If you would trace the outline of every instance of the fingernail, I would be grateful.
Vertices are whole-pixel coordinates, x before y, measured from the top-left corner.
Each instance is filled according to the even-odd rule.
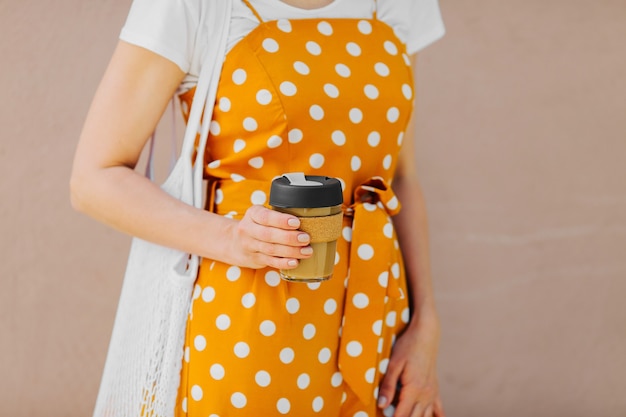
[[[313,249],[310,247],[305,247],[300,250],[300,251],[302,255],[311,255],[313,253]]]
[[[308,242],[309,240],[309,235],[305,233],[300,233],[297,238],[299,242],[304,243]]]
[[[385,407],[387,404],[387,398],[384,396],[379,396],[377,404],[379,408],[381,408]]]
[[[298,265],[298,261],[296,260],[290,260],[287,262],[290,267],[294,267]]]
[[[300,225],[300,221],[296,218],[290,218],[288,221],[288,225],[292,227],[299,227]]]

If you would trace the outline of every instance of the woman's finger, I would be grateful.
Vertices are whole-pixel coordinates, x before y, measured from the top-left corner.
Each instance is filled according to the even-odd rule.
[[[395,361],[394,362],[393,357],[390,360],[387,370],[380,385],[377,403],[378,408],[383,409],[390,405],[396,394],[396,390],[401,372],[402,372],[403,367]]]

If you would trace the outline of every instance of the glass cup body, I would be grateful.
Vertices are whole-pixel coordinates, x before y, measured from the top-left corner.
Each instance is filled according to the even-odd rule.
[[[280,277],[288,281],[301,282],[317,282],[327,280],[332,276],[335,262],[336,252],[336,239],[328,242],[314,242],[310,244],[313,250],[313,255],[309,258],[300,260],[299,264],[296,268],[287,270],[280,270]],[[319,217],[335,215],[342,211],[341,204],[336,206],[311,208],[291,208],[273,207],[274,210],[294,215],[298,217]]]

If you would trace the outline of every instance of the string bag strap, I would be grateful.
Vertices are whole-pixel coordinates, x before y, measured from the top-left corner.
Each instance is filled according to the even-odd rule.
[[[260,23],[264,22],[264,18],[263,20],[260,15],[254,7],[250,4],[249,0],[242,0],[244,4],[248,7],[259,21]]]

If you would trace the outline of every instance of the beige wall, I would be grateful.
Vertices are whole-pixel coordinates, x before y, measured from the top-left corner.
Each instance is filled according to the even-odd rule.
[[[453,0],[441,2],[449,31],[445,39],[422,54],[419,71],[419,167],[430,211],[434,277],[444,329],[440,363],[441,389],[450,416],[625,416],[626,412],[626,56],[626,2],[617,0],[529,0],[525,1]],[[94,401],[118,295],[129,239],[73,212],[69,207],[67,185],[73,150],[86,109],[111,52],[130,1],[59,0],[54,2],[0,0],[0,196],[0,252],[0,415],[16,417],[68,417],[89,415]]]

